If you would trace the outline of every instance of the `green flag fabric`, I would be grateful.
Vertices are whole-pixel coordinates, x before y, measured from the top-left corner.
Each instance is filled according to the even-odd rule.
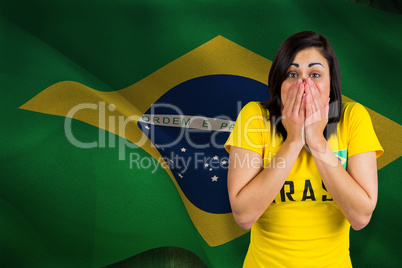
[[[5,1],[0,2],[1,157],[0,194],[0,265],[7,267],[99,267],[115,263],[150,249],[167,246],[184,248],[197,254],[208,267],[241,267],[249,243],[249,234],[236,226],[226,206],[215,203],[210,204],[190,194],[175,169],[167,165],[161,148],[155,147],[145,135],[146,113],[156,101],[167,100],[174,90],[181,102],[201,102],[202,95],[191,91],[212,77],[212,85],[228,79],[237,85],[248,85],[264,91],[270,65],[279,46],[289,35],[302,30],[313,30],[328,37],[336,52],[341,66],[343,97],[363,104],[369,110],[376,132],[386,152],[378,160],[379,192],[378,204],[370,224],[360,232],[351,232],[351,256],[354,267],[396,267],[402,262],[399,227],[402,223],[402,200],[399,193],[401,166],[400,65],[402,61],[402,16],[358,6],[340,0],[274,1],[145,1],[140,0],[110,1]],[[219,92],[219,85],[208,98],[218,100],[223,109],[232,109],[225,101],[228,96]],[[216,133],[230,125],[231,120],[221,121]],[[224,179],[213,176],[208,183],[225,183]],[[98,121],[103,106],[106,122]],[[241,94],[245,96],[253,94],[245,88]],[[208,117],[209,109],[205,108],[202,115]]]

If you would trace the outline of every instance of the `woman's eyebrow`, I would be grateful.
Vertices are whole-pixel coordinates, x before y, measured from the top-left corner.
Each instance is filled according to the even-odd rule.
[[[310,63],[308,66],[309,68],[315,65],[322,65],[320,66],[324,67],[322,64],[317,62],[318,63]],[[299,68],[299,64],[295,63],[292,63],[290,64],[296,67]]]
[[[311,63],[307,66],[310,67],[311,67],[315,65],[322,65],[320,66],[325,67],[320,63]]]

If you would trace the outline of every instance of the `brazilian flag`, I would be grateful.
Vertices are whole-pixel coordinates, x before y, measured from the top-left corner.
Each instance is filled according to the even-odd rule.
[[[271,1],[222,0],[208,1],[93,0],[49,1],[45,0],[19,1],[3,0],[0,4],[1,159],[0,166],[0,266],[5,267],[100,267],[115,263],[151,249],[169,246],[184,248],[197,254],[208,267],[241,267],[249,241],[249,233],[237,226],[232,217],[226,187],[228,155],[222,146],[229,134],[239,111],[248,101],[264,101],[269,97],[267,85],[268,72],[277,49],[287,37],[298,31],[311,30],[326,36],[334,47],[341,66],[343,99],[362,103],[370,113],[377,135],[386,152],[378,160],[379,200],[371,222],[363,231],[351,232],[351,256],[354,267],[396,267],[402,262],[401,247],[402,202],[400,197],[401,181],[401,92],[400,73],[402,58],[402,16],[359,6],[341,0]]]

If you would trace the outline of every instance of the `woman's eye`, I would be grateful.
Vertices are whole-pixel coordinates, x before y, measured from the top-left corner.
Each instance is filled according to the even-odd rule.
[[[287,77],[290,78],[297,78],[298,74],[297,76],[297,73],[291,72],[287,74]]]
[[[313,73],[309,76],[312,78],[319,78],[321,75],[317,73]]]

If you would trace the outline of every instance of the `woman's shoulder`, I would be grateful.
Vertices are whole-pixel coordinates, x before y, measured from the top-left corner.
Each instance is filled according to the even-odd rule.
[[[266,129],[269,124],[269,119],[268,110],[264,107],[263,103],[256,101],[251,101],[246,104],[241,110],[237,118],[238,124],[242,124],[246,127],[250,127],[261,128]]]
[[[253,115],[261,115],[266,116],[268,115],[268,111],[264,106],[262,102],[256,101],[250,101],[252,102],[248,102],[242,109],[242,113]]]
[[[343,108],[344,110],[347,109],[354,109],[358,108],[356,109],[364,108],[364,106],[357,102],[349,101],[341,103],[343,104]]]
[[[349,102],[343,102],[343,117],[346,118],[344,117],[348,118],[352,116],[357,116],[361,115],[368,114],[368,113],[365,107],[361,104],[356,102],[352,102],[348,101]]]
[[[259,111],[260,110],[263,108],[262,105],[262,103],[258,101],[251,101],[247,103],[243,108],[243,109]]]

